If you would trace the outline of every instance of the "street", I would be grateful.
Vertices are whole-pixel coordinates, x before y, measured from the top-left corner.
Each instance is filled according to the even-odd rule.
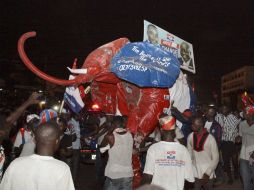
[[[89,165],[81,164],[80,167],[80,173],[78,181],[79,182],[79,186],[77,190],[100,190],[102,189],[97,186],[95,175],[95,169],[94,165]],[[239,179],[235,181],[234,182],[232,185],[229,185],[225,183],[222,185],[213,189],[218,190],[240,190],[242,189],[241,184]]]

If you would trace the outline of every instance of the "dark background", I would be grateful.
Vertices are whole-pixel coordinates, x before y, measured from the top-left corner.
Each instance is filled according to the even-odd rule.
[[[85,58],[91,51],[108,42],[120,37],[127,37],[132,41],[142,41],[143,37],[143,20],[145,19],[189,42],[193,44],[196,69],[196,75],[189,74],[195,84],[196,92],[199,100],[207,102],[213,99],[212,93],[220,94],[220,81],[222,74],[232,71],[245,65],[254,65],[253,55],[254,51],[254,1],[210,0],[211,1],[201,0],[183,1],[159,0],[113,1],[109,0],[105,1],[93,0],[55,0],[57,1],[35,0],[1,0],[0,23],[0,58],[1,78],[8,78],[14,63],[19,64],[19,57],[17,51],[17,42],[19,37],[24,33],[30,31],[37,31],[37,37],[28,41],[26,45],[26,52],[37,67],[49,74],[67,79],[69,74],[65,66],[71,66],[74,58],[77,57],[79,66],[81,66]],[[25,69],[24,72],[33,77],[35,76]]]

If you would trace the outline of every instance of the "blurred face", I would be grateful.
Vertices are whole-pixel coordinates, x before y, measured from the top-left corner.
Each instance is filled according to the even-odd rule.
[[[113,122],[113,124],[112,124],[114,128],[119,128],[121,126],[120,122]]]
[[[222,109],[222,114],[224,115],[228,115],[230,110],[229,109],[227,106],[223,106]]]
[[[180,52],[181,56],[185,62],[189,61],[190,59],[190,54],[189,45],[186,43],[182,43],[180,46]]]
[[[113,115],[106,115],[106,119],[108,122],[112,122],[113,120]]]
[[[244,117],[248,123],[252,125],[252,124],[254,121],[254,115],[252,114],[247,114],[245,110],[243,116],[244,114]]]
[[[72,116],[68,113],[62,113],[61,116],[67,121],[69,121],[71,117]]]
[[[213,119],[214,118],[216,113],[214,109],[208,109],[206,113],[206,118],[209,119]]]
[[[192,130],[195,132],[199,132],[203,127],[203,122],[199,119],[194,119],[192,123]]]
[[[150,44],[151,43],[155,45],[159,44],[158,43],[158,32],[156,28],[152,26],[150,26],[149,28],[148,26],[147,33]]]
[[[58,123],[60,129],[62,133],[66,131],[65,130],[67,129],[67,126],[61,122]]]

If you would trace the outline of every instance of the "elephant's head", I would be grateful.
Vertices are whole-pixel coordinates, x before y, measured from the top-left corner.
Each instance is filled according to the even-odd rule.
[[[52,83],[60,85],[67,86],[82,83],[90,82],[93,80],[106,74],[110,74],[110,62],[112,58],[125,44],[129,42],[130,41],[126,38],[121,38],[111,42],[102,46],[90,53],[84,62],[82,69],[85,69],[86,73],[87,74],[82,74],[78,75],[75,79],[71,80],[64,80],[56,78],[52,76],[48,75],[37,68],[31,61],[26,54],[24,48],[24,44],[27,39],[36,36],[36,32],[29,32],[24,34],[20,37],[20,38],[18,42],[18,50],[20,57],[26,66],[34,73],[41,78]]]

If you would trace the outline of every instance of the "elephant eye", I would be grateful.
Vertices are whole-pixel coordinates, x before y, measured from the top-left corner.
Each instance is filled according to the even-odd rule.
[[[132,88],[128,86],[126,88],[126,92],[128,93],[132,93]]]

